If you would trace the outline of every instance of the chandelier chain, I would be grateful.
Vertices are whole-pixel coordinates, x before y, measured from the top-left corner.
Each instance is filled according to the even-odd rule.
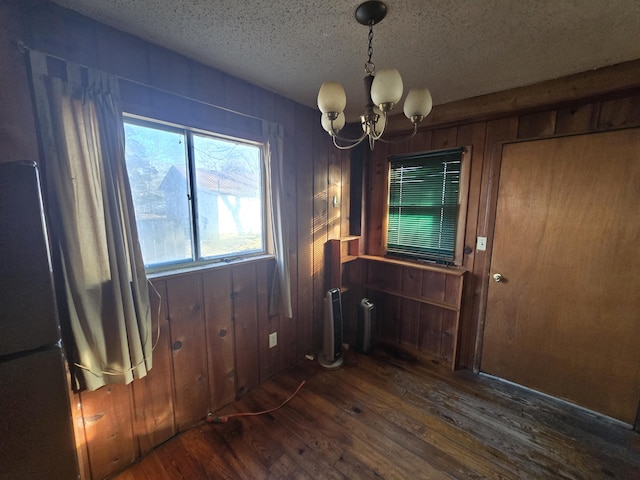
[[[369,23],[368,46],[368,59],[364,67],[365,72],[369,75],[373,75],[375,71],[375,65],[372,61],[373,49],[372,45],[373,37],[373,20]]]

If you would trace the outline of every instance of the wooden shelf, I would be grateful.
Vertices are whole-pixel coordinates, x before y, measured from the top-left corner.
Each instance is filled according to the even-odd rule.
[[[402,322],[407,311],[414,311],[413,318],[406,319],[414,328],[418,324],[428,325],[429,318],[434,319],[428,332],[433,341],[424,347],[424,351],[432,354],[449,364],[452,370],[456,368],[460,314],[465,270],[461,268],[368,255],[360,255],[360,237],[351,236],[327,241],[328,288],[339,288],[343,294],[353,288],[361,296],[363,288],[371,293],[378,292],[378,301],[386,303],[385,295],[429,305],[430,309],[405,309],[399,301],[389,314]],[[419,333],[413,338],[399,337],[395,340],[421,348],[427,331]],[[414,318],[421,315],[429,315],[420,319]],[[384,335],[385,324],[381,324],[381,328]],[[397,331],[394,326],[388,332]],[[397,303],[391,301],[388,306]]]
[[[396,341],[417,347],[447,363],[452,370],[456,368],[460,316],[464,278],[466,270],[460,268],[395,259],[378,256],[362,255],[358,257],[363,263],[361,269],[361,285],[375,297],[374,291],[380,294],[378,301],[386,303],[385,294],[404,300],[414,301],[431,307],[427,310],[404,305],[402,301],[388,303],[386,308],[392,308],[387,314],[401,323],[406,321],[408,326],[407,331],[416,330],[416,325],[428,325],[431,319],[430,327],[409,337],[397,334]],[[390,334],[404,329],[392,326],[386,333]]]
[[[343,257],[341,258],[341,262],[342,264],[350,262],[355,260],[359,258],[358,256],[354,255],[349,255],[345,257]]]
[[[399,297],[427,304],[436,306],[456,312],[460,312],[460,306],[455,304],[445,302],[432,299],[425,297],[407,294],[401,291],[384,287],[379,283],[368,283],[363,286],[367,289],[373,290]]]

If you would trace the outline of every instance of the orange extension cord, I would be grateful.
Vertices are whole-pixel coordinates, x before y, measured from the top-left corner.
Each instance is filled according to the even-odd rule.
[[[210,413],[207,418],[207,422],[212,423],[225,423],[231,418],[238,417],[251,416],[255,416],[270,413],[276,411],[288,403],[300,390],[305,383],[303,380],[293,393],[283,402],[278,406],[271,409],[258,412],[250,412],[236,413],[220,416],[214,416]]]

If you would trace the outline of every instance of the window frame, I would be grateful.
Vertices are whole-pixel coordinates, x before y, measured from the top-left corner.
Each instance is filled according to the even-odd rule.
[[[270,215],[271,202],[268,190],[268,168],[266,160],[266,142],[249,138],[244,138],[212,131],[201,128],[188,126],[123,111],[122,122],[149,128],[183,134],[185,139],[185,166],[187,170],[187,202],[189,213],[189,223],[191,230],[191,259],[178,260],[152,264],[145,264],[145,271],[149,274],[158,274],[196,270],[204,267],[227,264],[250,260],[256,260],[273,256],[273,252]],[[194,187],[196,180],[196,169],[193,142],[193,134],[258,147],[260,154],[259,160],[260,168],[261,210],[262,230],[261,234],[263,247],[261,251],[240,252],[228,255],[201,257],[200,234],[200,228],[198,220],[198,191]]]
[[[471,146],[449,148],[408,153],[388,156],[386,164],[387,172],[387,190],[386,201],[382,225],[382,248],[385,256],[391,258],[398,258],[416,261],[422,263],[429,263],[460,267],[464,261],[464,256],[466,228],[470,178]],[[431,156],[448,153],[455,150],[461,150],[459,186],[458,197],[458,213],[456,221],[456,229],[453,261],[445,262],[416,255],[388,252],[388,231],[390,211],[391,179],[391,164],[393,159],[408,159],[423,156]]]

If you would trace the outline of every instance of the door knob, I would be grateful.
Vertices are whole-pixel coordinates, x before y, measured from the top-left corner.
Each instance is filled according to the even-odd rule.
[[[500,273],[497,273],[493,274],[493,280],[498,283],[502,282],[504,279],[504,278]]]

